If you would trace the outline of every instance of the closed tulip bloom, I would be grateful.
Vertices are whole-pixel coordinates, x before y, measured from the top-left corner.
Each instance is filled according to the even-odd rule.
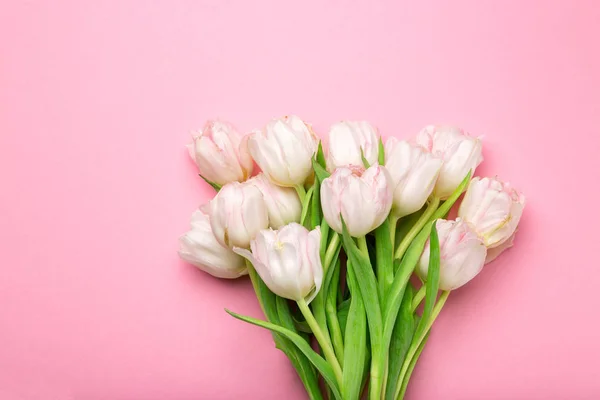
[[[419,146],[391,137],[387,141],[385,147],[385,153],[386,169],[390,172],[393,190],[393,204],[392,213],[399,217],[413,213],[421,209],[432,192],[442,166],[442,161],[434,157]]]
[[[298,117],[293,115],[270,121],[262,130],[253,131],[249,139],[249,149],[252,156],[268,179],[279,186],[292,187],[303,184],[312,172],[312,158],[318,147],[318,140],[310,127]]]
[[[248,181],[259,189],[263,195],[269,218],[269,225],[277,229],[291,222],[299,222],[302,210],[302,205],[298,196],[297,191],[292,188],[279,186],[272,183],[265,175],[261,173]]]
[[[485,263],[487,250],[482,240],[465,221],[459,219],[455,221],[439,220],[435,223],[439,239],[440,255],[440,271],[439,288],[446,291],[459,288],[475,277],[482,269]],[[424,281],[427,276],[430,254],[430,244],[428,240],[417,267],[417,273]]]
[[[235,247],[248,248],[251,241],[260,230],[268,228],[269,222],[267,208],[261,192],[256,186],[247,182],[243,183],[232,182],[222,187],[210,204],[210,221],[213,232],[217,240],[223,245],[230,248]]]
[[[382,224],[388,215],[392,205],[392,194],[391,179],[385,167],[376,164],[367,169],[356,167],[352,168],[342,167],[336,169],[332,175],[324,180],[321,186],[321,201],[324,217],[329,225],[338,233],[342,233],[342,217],[351,236],[356,237],[362,237]]]
[[[251,252],[245,249],[235,249],[236,252],[250,260],[259,275],[271,291],[279,296],[292,300],[299,301],[303,299],[308,303],[314,298],[320,289],[323,277],[323,270],[320,257],[320,247],[321,233],[319,227],[311,231],[296,223],[291,223],[278,230],[262,230],[251,243]]]
[[[481,141],[477,138],[472,137],[459,128],[447,126],[436,126],[432,125],[426,127],[418,134],[416,139],[417,143],[422,146],[435,156],[444,162],[434,189],[434,195],[442,199],[448,198],[455,190],[470,171],[473,172],[479,164],[483,161]]]
[[[484,240],[487,247],[491,248],[499,246],[508,240],[514,233],[520,220],[525,204],[525,197],[509,185],[495,178],[483,178],[475,177],[470,183],[464,198],[458,211],[458,215],[472,225],[475,230]]]
[[[328,167],[329,171],[334,171],[336,167],[347,166],[364,166],[361,154],[361,148],[363,157],[369,162],[369,166],[378,163],[378,137],[377,130],[368,121],[342,121],[331,126],[329,133],[329,144]]]
[[[208,121],[200,135],[193,138],[193,143],[187,146],[191,157],[195,162],[201,175],[207,180],[222,186],[227,183],[235,181],[244,181],[250,176],[253,169],[253,161],[247,148],[247,138],[236,131],[229,123],[217,121]]]
[[[233,279],[241,276],[247,274],[247,270],[244,259],[230,249],[223,246],[218,242],[214,235],[210,224],[209,215],[202,209],[194,211],[191,220],[191,230],[179,238],[179,256],[184,260],[215,277],[222,278]]]

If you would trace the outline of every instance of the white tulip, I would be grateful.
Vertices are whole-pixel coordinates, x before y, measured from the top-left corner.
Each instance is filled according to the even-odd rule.
[[[442,161],[434,157],[419,146],[391,137],[387,141],[385,147],[385,156],[386,168],[390,174],[394,190],[393,195],[393,207],[392,211],[398,218],[415,212],[422,208],[432,192],[442,166]]]
[[[291,187],[302,185],[312,173],[312,158],[318,147],[318,140],[310,127],[298,117],[293,115],[271,121],[261,130],[257,130],[250,134],[249,143],[249,149],[252,156],[267,178],[277,185]]]
[[[191,230],[179,238],[179,256],[184,260],[215,277],[222,278],[233,279],[241,276],[247,274],[247,270],[244,259],[235,253],[230,249],[223,246],[216,239],[212,231],[208,214],[203,209],[199,209],[192,214],[191,221]]]
[[[302,207],[297,191],[292,188],[279,186],[272,183],[265,175],[261,173],[247,182],[254,185],[262,192],[268,213],[270,226],[277,229],[291,222],[300,222]]]
[[[370,165],[378,164],[378,151],[379,147],[377,130],[368,121],[342,121],[331,126],[329,133],[329,141],[328,169],[332,172],[337,168],[343,166],[365,166],[362,159],[363,155]]]
[[[269,229],[261,231],[251,243],[251,252],[245,249],[235,248],[234,250],[251,261],[258,274],[273,293],[288,299],[298,301],[305,300],[308,304],[316,296],[321,287],[323,276],[323,270],[320,257],[320,247],[321,233],[319,227],[311,231],[296,223],[291,223],[278,230]]]
[[[210,221],[213,232],[218,241],[224,246],[248,248],[252,239],[260,230],[268,228],[269,222],[267,208],[262,194],[256,186],[247,182],[242,183],[232,182],[222,187],[210,204]]]

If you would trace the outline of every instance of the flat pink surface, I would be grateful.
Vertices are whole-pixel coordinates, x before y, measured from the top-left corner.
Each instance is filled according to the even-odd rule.
[[[436,326],[409,389],[409,400],[600,399],[600,354],[598,234],[600,77],[600,8],[595,1],[308,1],[298,2],[223,0],[205,1],[70,1],[1,1],[0,14],[0,400],[133,399],[304,399],[303,389],[284,356],[274,349],[269,333],[226,316],[224,307],[255,316],[261,315],[248,281],[219,281],[181,262],[176,255],[177,237],[186,230],[192,210],[210,197],[212,192],[198,179],[184,149],[191,132],[213,116],[229,119],[244,131],[262,125],[268,118],[294,112],[311,122],[321,134],[338,119],[369,119],[387,136],[409,137],[429,123],[450,121],[486,138],[483,174],[499,174],[526,193],[528,202],[515,248],[451,297]]]

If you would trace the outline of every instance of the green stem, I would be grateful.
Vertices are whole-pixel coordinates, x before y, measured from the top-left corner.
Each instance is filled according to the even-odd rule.
[[[422,335],[418,338],[414,338],[410,346],[403,364],[400,374],[396,391],[395,398],[397,400],[402,400],[404,395],[402,388],[406,389],[408,382],[412,373],[411,364],[413,368],[416,363],[416,358],[422,343],[430,329],[434,321],[435,321],[444,305],[451,291],[443,291],[438,300],[434,308],[431,316]]]
[[[417,235],[425,225],[438,207],[440,202],[440,199],[434,196],[430,201],[425,211],[401,241],[395,254],[395,259],[401,259],[411,243]]]
[[[386,295],[387,291],[392,285],[394,278],[393,262],[390,271],[377,271],[378,282],[379,284],[380,294],[382,298]],[[389,217],[389,232],[392,248],[392,252],[395,245],[395,238],[397,225],[399,218],[391,215]],[[379,266],[379,263],[376,264]]]
[[[339,283],[340,268],[338,264],[332,267],[337,268],[333,271],[333,275],[326,301],[326,315],[332,338],[332,341],[335,352],[340,365],[343,365],[344,355],[344,346],[343,337],[337,314],[337,295]]]
[[[364,255],[368,258],[369,258],[369,255],[368,248],[366,240],[366,236],[364,236],[357,238],[358,246],[358,247]]]
[[[412,302],[411,309],[413,313],[415,312],[418,307],[425,296],[426,292],[426,287],[424,284],[415,294]]]
[[[332,367],[340,388],[341,388],[343,383],[342,378],[342,371],[339,363],[331,346],[321,330],[305,300],[302,299],[297,301],[298,306],[300,310],[314,334],[327,360]]]
[[[340,244],[340,235],[334,232],[334,234],[329,243],[324,257],[324,258],[323,268],[325,272],[330,267],[334,257]]]
[[[304,199],[306,195],[306,191],[303,185],[295,185],[294,188],[295,188],[300,199],[301,204],[303,204],[304,203]]]

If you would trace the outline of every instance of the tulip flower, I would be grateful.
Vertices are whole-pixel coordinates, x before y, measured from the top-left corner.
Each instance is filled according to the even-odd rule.
[[[434,157],[420,146],[412,145],[407,142],[391,137],[386,141],[385,152],[386,169],[390,172],[393,190],[393,206],[392,213],[398,218],[415,212],[422,208],[432,192],[442,166],[442,161]]]
[[[385,167],[376,164],[367,169],[356,167],[338,167],[333,174],[322,182],[321,191],[321,201],[324,217],[329,225],[338,233],[342,233],[342,217],[351,236],[356,237],[362,237],[382,224],[388,215],[392,205],[392,194],[391,179]]]
[[[273,293],[290,300],[310,302],[320,290],[323,277],[323,270],[320,257],[320,247],[321,233],[319,227],[311,231],[297,223],[291,223],[278,230],[269,229],[260,231],[250,245],[251,251],[239,248],[233,249],[239,254],[251,261],[258,274]]]
[[[223,246],[216,239],[212,231],[208,215],[203,208],[193,212],[191,219],[191,230],[179,238],[179,256],[184,260],[215,277],[222,278],[233,279],[241,276],[247,274],[247,270],[244,259],[235,253],[230,249]]]
[[[257,130],[250,134],[249,143],[249,149],[252,156],[267,178],[279,186],[294,187],[303,184],[312,173],[312,158],[318,147],[318,140],[311,128],[297,116],[287,116],[283,118],[271,120],[262,130]]]
[[[193,143],[187,146],[191,157],[196,164],[202,177],[211,182],[221,186],[227,183],[235,181],[244,181],[250,176],[253,169],[253,161],[247,148],[247,138],[236,131],[229,123],[217,121],[208,121],[200,135],[193,138]]]
[[[291,222],[299,222],[302,210],[302,205],[296,190],[288,187],[283,187],[273,184],[265,175],[261,173],[247,182],[254,185],[262,192],[268,213],[270,226],[277,229]]]
[[[439,288],[445,291],[457,289],[473,279],[483,268],[486,258],[487,250],[483,241],[464,220],[457,219],[456,221],[442,220],[437,220],[436,227],[439,239],[440,257],[440,271]],[[426,279],[428,270],[430,253],[430,244],[428,240],[417,267],[417,273],[422,279]]]
[[[213,232],[217,240],[223,245],[230,248],[234,247],[248,248],[251,241],[260,230],[268,228],[269,224],[268,211],[262,194],[256,186],[250,183],[232,182],[222,187],[210,204],[210,221]]]
[[[377,131],[368,121],[343,121],[333,125],[330,129],[329,134],[329,145],[328,168],[332,173],[337,167],[346,166],[364,166],[362,156],[368,161],[369,165],[375,165],[378,161],[378,136]]]
[[[496,247],[507,241],[515,232],[521,217],[525,203],[525,197],[519,193],[507,183],[502,182],[495,178],[477,178],[472,179],[459,209],[458,215],[472,225],[475,230],[483,239],[488,248]]]
[[[434,190],[434,195],[442,200],[448,198],[454,191],[471,170],[472,173],[483,160],[481,141],[477,138],[471,137],[465,132],[458,128],[446,126],[438,126],[430,125],[425,128],[417,135],[416,142],[436,157],[444,161],[437,181]]]

